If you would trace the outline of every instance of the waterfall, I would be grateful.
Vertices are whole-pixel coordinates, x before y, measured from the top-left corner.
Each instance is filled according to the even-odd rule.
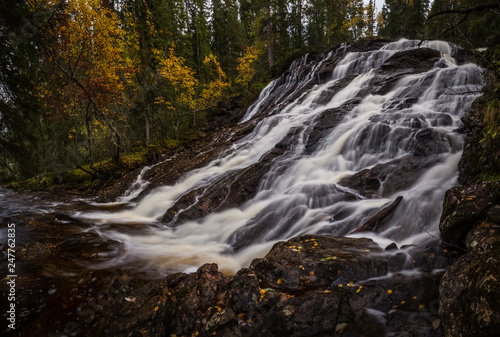
[[[348,235],[400,195],[403,200],[377,233],[356,233],[355,237],[371,237],[380,244],[422,244],[438,234],[438,226],[444,192],[456,183],[458,163],[463,145],[463,136],[455,130],[461,125],[460,119],[477,96],[482,84],[480,69],[472,63],[458,62],[455,58],[460,48],[445,42],[431,41],[419,45],[419,41],[401,40],[393,43],[386,43],[367,51],[351,50],[347,45],[328,53],[304,56],[293,63],[288,71],[267,86],[243,118],[242,123],[254,119],[259,120],[253,131],[204,167],[189,172],[173,185],[157,187],[137,202],[131,200],[139,194],[131,191],[119,201],[130,203],[127,209],[114,212],[105,211],[79,214],[81,218],[96,225],[92,229],[104,237],[125,243],[125,252],[117,263],[137,263],[156,266],[167,271],[190,271],[207,262],[217,262],[222,270],[235,271],[266,252],[275,242],[306,233]],[[258,191],[252,198],[241,205],[214,212],[204,217],[172,225],[160,221],[167,210],[181,197],[192,191],[198,191],[196,201],[188,207],[198,207],[197,202],[210,187],[218,184],[229,175],[256,164],[279,144],[284,144],[282,154],[273,158],[268,171],[260,178]],[[441,57],[426,71],[406,71],[396,76],[384,72],[383,67],[390,58],[403,51],[425,48],[439,51]],[[381,183],[369,196],[346,183],[345,179],[366,171]]]

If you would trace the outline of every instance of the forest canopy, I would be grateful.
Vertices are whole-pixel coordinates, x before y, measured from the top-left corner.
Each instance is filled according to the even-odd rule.
[[[297,57],[305,53],[330,50],[341,43],[368,38],[446,39],[469,48],[484,47],[494,51],[489,60],[499,68],[500,11],[497,0],[435,0],[431,5],[428,0],[387,0],[383,8],[375,8],[374,0],[210,0],[28,0],[16,1],[0,0],[0,180],[21,179],[42,175],[61,180],[65,172],[77,166],[93,177],[99,177],[98,163],[108,160],[116,166],[123,165],[123,154],[136,150],[148,154],[167,146],[198,137],[210,122],[211,114],[222,106],[244,106],[249,104],[269,81],[280,73]]]

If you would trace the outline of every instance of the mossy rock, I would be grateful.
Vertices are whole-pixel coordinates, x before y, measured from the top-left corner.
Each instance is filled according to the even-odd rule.
[[[144,160],[149,163],[159,160],[161,156],[161,150],[155,145],[148,145],[146,152],[144,156]]]
[[[500,330],[500,267],[500,226],[488,223],[483,223],[472,231],[467,238],[467,246],[471,251],[459,259],[445,274],[442,279],[440,289],[440,300],[441,304],[440,311],[441,320],[446,336],[495,336]]]
[[[500,194],[500,183],[496,182],[486,182],[468,187],[458,186],[454,187],[446,192],[443,207],[443,211],[439,227],[443,241],[448,244],[454,245],[465,246],[465,239],[468,232],[476,225],[487,219],[489,209],[494,205],[499,204]]]

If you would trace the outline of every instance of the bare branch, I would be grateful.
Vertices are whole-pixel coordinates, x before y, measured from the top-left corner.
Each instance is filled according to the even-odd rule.
[[[496,9],[500,9],[500,2],[496,2],[498,3],[482,4],[464,9],[452,10],[447,10],[441,11],[437,13],[431,14],[427,19],[427,21],[435,17],[447,14],[461,14],[465,15],[465,18],[472,13],[487,10]],[[457,25],[463,22],[466,19],[462,19]]]

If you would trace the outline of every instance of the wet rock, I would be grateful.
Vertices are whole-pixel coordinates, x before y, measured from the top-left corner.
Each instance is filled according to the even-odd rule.
[[[377,276],[387,274],[387,260],[371,258],[371,252],[382,252],[381,248],[370,239],[360,239],[344,238],[326,235],[316,237],[308,235],[275,244],[270,252],[262,259],[257,259],[252,262],[251,267],[262,282],[276,289],[292,292],[309,288],[320,288],[325,289],[338,286],[337,284],[346,283]]]
[[[216,331],[230,330],[236,323],[236,316],[233,310],[229,306],[229,297],[227,293],[229,279],[219,272],[217,264],[206,264],[199,268],[196,273],[189,275],[182,274],[172,275],[167,278],[168,286],[168,293],[169,297],[166,304],[166,322],[168,331],[172,334],[181,335],[189,334],[190,335],[197,331],[203,335],[211,335]]]
[[[415,156],[420,157],[428,156],[433,154],[437,154],[449,151],[451,150],[451,146],[450,142],[447,137],[440,133],[434,130],[428,129],[424,129],[417,132],[414,139],[414,142],[410,142],[407,147]]]
[[[274,159],[283,154],[284,150],[280,148],[278,143],[276,149],[267,154],[258,162],[246,168],[239,171],[229,172],[216,184],[212,184],[208,187],[205,186],[189,192],[181,197],[167,210],[161,221],[168,222],[172,226],[177,226],[187,221],[201,218],[213,212],[219,212],[232,207],[238,207],[248,200],[255,196],[259,187],[261,178],[268,173],[272,165]],[[283,165],[279,168],[285,170],[287,166]]]
[[[353,234],[368,231],[372,231],[377,232],[383,225],[387,218],[391,216],[391,215],[403,199],[403,196],[398,196],[391,204],[385,207],[373,216],[368,219],[363,225],[355,230],[350,234]]]
[[[376,198],[378,195],[378,191],[381,185],[380,181],[374,173],[370,169],[365,169],[349,177],[344,178],[340,180],[338,184],[355,190],[365,197],[370,198]]]
[[[290,298],[280,295],[278,299],[275,295],[274,304],[269,311],[263,312],[261,322],[258,326],[251,326],[248,330],[248,336],[340,336],[335,331],[339,324],[346,324],[352,320],[352,312],[347,304],[348,293],[338,291],[334,291],[327,293],[320,291],[313,291],[304,296],[295,296]]]
[[[440,311],[441,321],[444,327],[445,336],[494,336],[500,329],[500,299],[498,292],[500,285],[500,271],[498,267],[498,258],[500,254],[500,226],[488,223],[484,223],[469,232],[467,236],[467,247],[469,251],[447,270],[443,277],[440,289],[440,298],[441,306]]]
[[[425,48],[421,48],[414,50],[408,50],[397,53],[384,62],[384,63],[380,68],[380,73],[393,76],[396,75],[409,74],[422,72],[430,70],[440,58],[440,52],[433,49]]]
[[[405,190],[414,184],[425,170],[439,163],[440,159],[438,156],[430,156],[425,158],[408,155],[385,163],[378,164],[370,170],[382,182],[381,193],[382,197],[388,197],[399,191]]]
[[[319,118],[316,119],[314,127],[307,140],[306,147],[307,153],[311,153],[318,149],[321,144],[321,142],[332,130],[334,128],[340,124],[346,114],[353,109],[355,105],[360,103],[360,99],[354,98],[336,108],[327,109],[321,112]],[[330,93],[333,95],[348,84],[351,79],[341,79],[330,88]],[[327,98],[323,99],[327,101]],[[334,96],[330,96],[330,98]]]
[[[456,186],[446,192],[440,224],[441,235],[444,241],[449,244],[454,245],[464,246],[464,241],[467,234],[474,226],[486,219],[489,210],[500,202],[500,183],[483,183],[468,187]]]
[[[94,261],[105,259],[118,256],[123,249],[123,244],[113,240],[105,240],[100,236],[94,233],[79,233],[68,238],[60,244],[57,247],[59,253],[70,258],[75,258],[81,260],[87,260],[91,259]]]

